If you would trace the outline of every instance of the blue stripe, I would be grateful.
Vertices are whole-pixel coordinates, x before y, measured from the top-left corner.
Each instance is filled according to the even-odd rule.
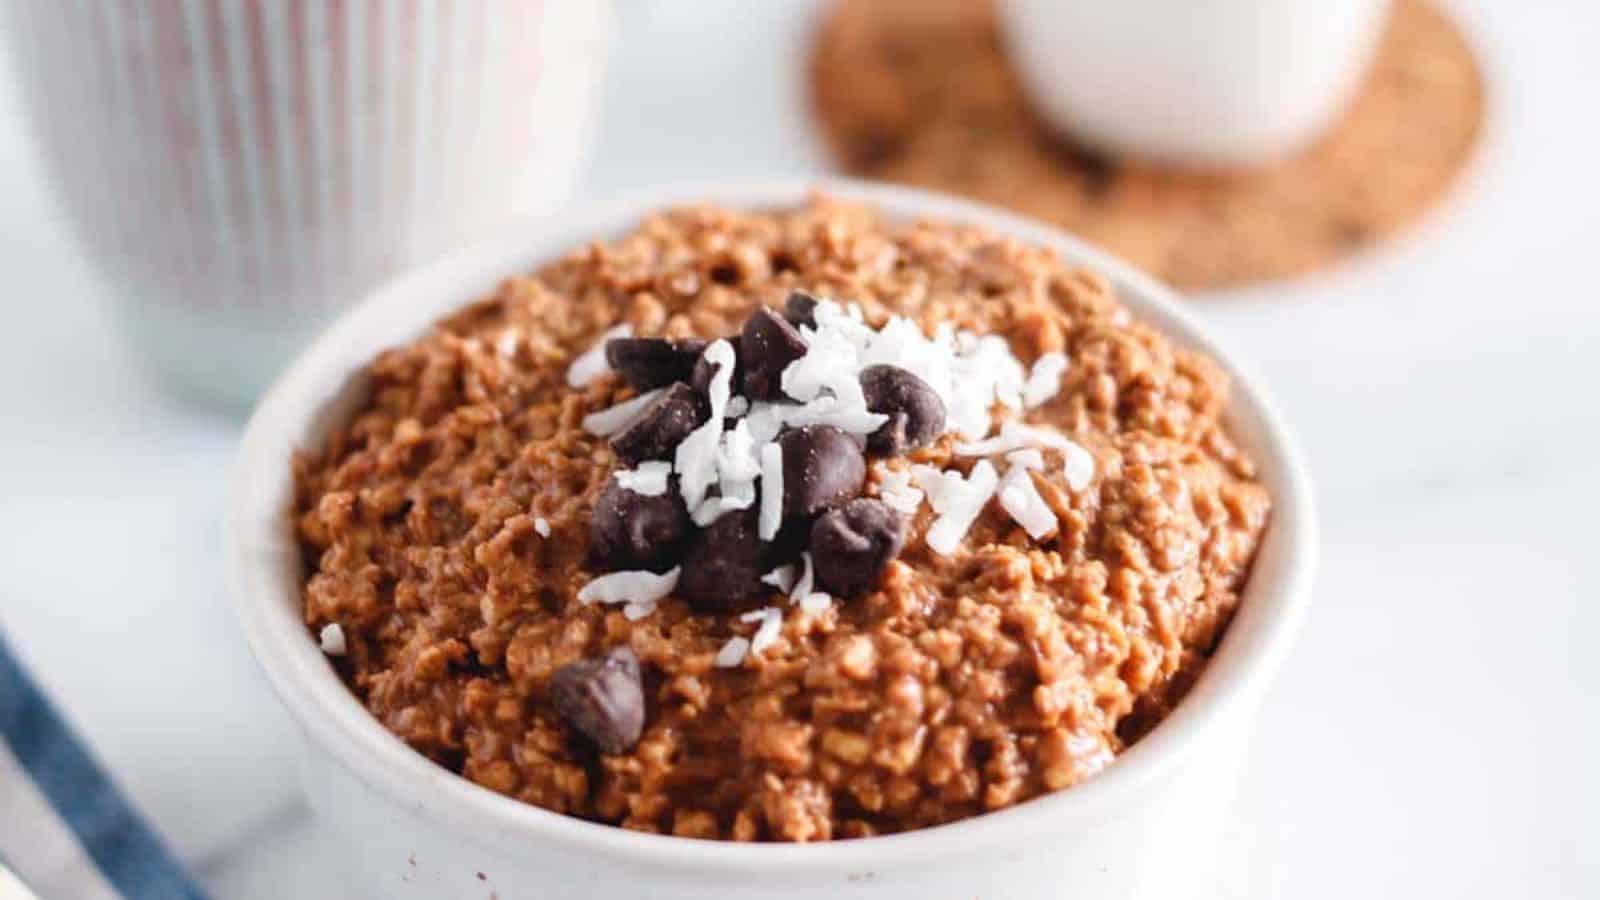
[[[142,817],[130,806],[24,672],[0,634],[0,738],[8,744],[20,764],[71,830],[109,883],[129,900],[199,900],[205,897]]]

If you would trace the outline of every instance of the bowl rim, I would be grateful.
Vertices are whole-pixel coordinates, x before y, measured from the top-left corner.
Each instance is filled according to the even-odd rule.
[[[1223,721],[1252,708],[1281,664],[1305,613],[1316,568],[1317,538],[1310,477],[1296,440],[1264,387],[1165,286],[1111,255],[1053,227],[1012,213],[934,192],[838,177],[727,179],[665,187],[594,207],[514,225],[483,241],[406,272],[376,289],[328,328],[278,377],[250,418],[231,473],[224,529],[225,568],[237,615],[256,662],[311,744],[392,804],[426,816],[433,824],[498,852],[513,854],[531,841],[605,862],[728,875],[747,873],[836,876],[1001,851],[1031,833],[1085,827],[1113,819],[1173,769]],[[1160,724],[1095,778],[1064,791],[952,823],[875,838],[804,844],[745,844],[641,833],[563,815],[492,792],[427,760],[382,726],[349,691],[311,638],[299,615],[300,554],[289,528],[290,454],[332,424],[356,377],[378,350],[415,337],[444,314],[482,298],[501,280],[596,239],[618,235],[648,214],[670,206],[706,202],[745,208],[792,206],[815,192],[873,206],[896,220],[932,219],[975,226],[1056,251],[1067,264],[1088,267],[1106,277],[1129,310],[1180,343],[1211,355],[1233,379],[1228,417],[1255,433],[1251,452],[1274,493],[1274,513],[1239,611],[1193,691]]]

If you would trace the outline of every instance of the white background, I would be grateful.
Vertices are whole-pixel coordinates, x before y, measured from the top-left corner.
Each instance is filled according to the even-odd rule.
[[[1325,558],[1313,614],[1264,714],[1228,838],[1223,897],[1600,897],[1600,653],[1600,596],[1594,578],[1600,502],[1600,3],[1484,1],[1459,7],[1487,59],[1494,106],[1489,136],[1473,175],[1443,212],[1406,240],[1338,272],[1293,284],[1195,300],[1204,317],[1263,372],[1301,432],[1319,485]],[[240,423],[169,400],[146,379],[103,315],[117,288],[87,266],[50,195],[22,125],[9,70],[0,69],[0,269],[6,313],[0,373],[0,621],[26,661],[207,886],[221,898],[322,896],[324,867],[291,771],[295,735],[254,671],[224,598],[218,548],[224,476]],[[822,169],[803,110],[802,65],[810,3],[656,0],[623,5],[603,130],[583,200],[675,180]]]

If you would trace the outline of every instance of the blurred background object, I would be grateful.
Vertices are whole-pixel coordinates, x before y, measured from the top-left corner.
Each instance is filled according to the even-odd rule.
[[[190,394],[244,410],[291,354],[335,312],[383,277],[452,247],[509,218],[551,211],[565,200],[589,148],[606,54],[608,4],[599,0],[455,0],[443,3],[391,3],[386,0],[273,0],[269,2],[13,0],[6,29],[13,62],[50,176],[85,250],[111,287],[112,305],[135,348],[173,385]]]
[[[1391,7],[1363,0],[1305,5],[1304,27],[1340,26],[1325,46],[1299,32],[1277,0],[1229,0],[1175,5],[1164,20],[1149,3],[1130,4],[1145,17],[1106,12],[1095,3],[974,0],[832,0],[827,6],[812,62],[812,107],[841,167],[856,174],[955,193],[1025,212],[1089,238],[1183,289],[1213,290],[1301,276],[1391,241],[1442,201],[1478,146],[1486,101],[1476,56],[1447,12],[1423,0],[1400,0]],[[1151,45],[1116,54],[1090,54],[1077,62],[1099,72],[1088,88],[1069,88],[1080,75],[1045,22],[1023,23],[1021,15],[1049,18],[1046,9],[1059,10],[1057,28],[1072,27],[1080,16],[1102,22],[1090,32],[1119,47],[1148,33]],[[1195,48],[1143,73],[1141,65],[1171,42],[1205,44],[1212,29],[1237,36],[1230,48],[1251,57],[1208,75],[1209,54]],[[1066,139],[1045,113],[1054,98],[1067,100],[1060,124],[1072,115],[1094,140],[1132,150],[1132,155],[1112,155]],[[1283,51],[1308,42],[1317,59],[1297,91],[1292,71],[1268,78]],[[1279,89],[1287,96],[1320,91],[1314,114],[1296,120],[1274,104]],[[1226,169],[1204,163],[1268,152],[1281,158]],[[1146,158],[1183,156],[1200,169]],[[1022,33],[1025,53],[1015,60],[1008,48]],[[1184,23],[1214,15],[1227,27]],[[1031,80],[1022,61],[1043,56]],[[1004,28],[996,10],[1010,9],[1013,28]],[[1374,59],[1363,42],[1381,36]],[[1056,92],[1026,91],[1059,81]]]
[[[1067,0],[997,0],[1006,50],[1033,103],[1055,129],[1105,153],[1194,168],[1246,167],[1272,163],[1301,150],[1323,134],[1343,114],[1367,71],[1389,11],[1390,0],[1342,0],[1330,3],[1307,3],[1302,0],[1215,0],[1176,4],[1166,0],[1122,0],[1113,4]]]
[[[51,900],[205,900],[183,867],[137,809],[131,807],[97,760],[18,663],[4,634],[0,634],[0,900],[32,900],[21,884]]]

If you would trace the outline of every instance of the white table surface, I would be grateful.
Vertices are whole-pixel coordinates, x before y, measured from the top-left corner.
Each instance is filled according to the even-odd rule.
[[[1600,3],[1485,0],[1461,8],[1487,58],[1495,107],[1489,140],[1473,178],[1446,210],[1407,240],[1332,275],[1196,302],[1204,317],[1265,374],[1298,426],[1319,482],[1325,558],[1313,615],[1262,717],[1245,787],[1231,822],[1223,897],[1600,897],[1600,653],[1600,595],[1593,578],[1600,485],[1600,290]],[[224,475],[240,424],[166,398],[147,381],[102,312],[112,289],[87,266],[41,178],[7,72],[0,76],[0,257],[10,313],[0,373],[0,620],[32,669],[218,898],[324,896],[324,866],[292,774],[295,736],[251,664],[224,597],[218,547]],[[801,103],[801,48],[810,13],[806,2],[656,0],[630,6],[612,70],[605,129],[583,193],[588,198],[671,180],[821,169]]]

